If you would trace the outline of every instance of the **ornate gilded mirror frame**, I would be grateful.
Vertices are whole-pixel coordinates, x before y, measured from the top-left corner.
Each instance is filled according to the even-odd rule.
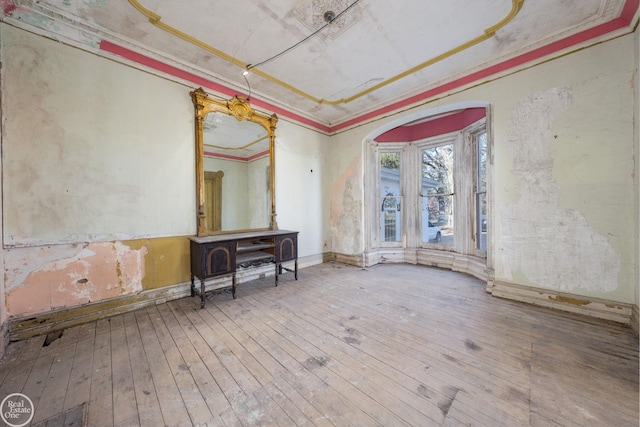
[[[274,230],[278,229],[276,218],[274,165],[275,161],[274,151],[275,145],[275,130],[278,119],[276,114],[268,115],[257,112],[252,108],[248,100],[237,96],[227,101],[218,101],[209,96],[201,87],[190,93],[195,109],[196,172],[197,233],[199,237],[209,235],[206,224],[205,203],[204,142],[204,120],[208,113],[218,112],[233,116],[240,121],[250,121],[261,125],[266,131],[269,138],[269,180],[271,212],[270,216],[269,229]]]

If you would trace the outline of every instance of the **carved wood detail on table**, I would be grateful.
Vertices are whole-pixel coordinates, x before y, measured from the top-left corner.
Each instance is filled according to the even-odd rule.
[[[236,298],[237,279],[236,274],[239,268],[250,268],[262,265],[266,263],[272,263],[275,267],[275,286],[278,286],[278,276],[285,271],[293,272],[296,280],[298,267],[297,256],[297,238],[298,232],[285,230],[269,230],[265,231],[255,231],[224,234],[205,237],[190,237],[191,274],[191,296],[196,296],[195,278],[200,279],[200,287],[201,307],[205,306],[205,280],[212,278],[231,276],[231,286],[233,298]],[[294,261],[294,268],[290,269],[283,266],[284,262]]]

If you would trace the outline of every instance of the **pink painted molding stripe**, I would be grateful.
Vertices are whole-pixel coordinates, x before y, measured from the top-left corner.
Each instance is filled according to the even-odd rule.
[[[173,76],[193,83],[231,97],[237,95],[248,96],[245,94],[240,94],[236,91],[227,87],[178,68],[140,54],[106,40],[100,41],[100,50],[111,53],[147,67]],[[252,105],[275,113],[291,119],[324,132],[331,132],[329,127],[258,99],[252,98],[251,101]]]
[[[495,65],[432,89],[350,120],[333,126],[330,131],[335,132],[374,118],[455,89],[529,62],[579,44],[630,25],[635,13],[639,6],[640,0],[627,0],[620,17],[608,22],[576,34]]]
[[[327,126],[266,102],[253,98],[251,104],[329,134],[357,125],[361,123],[392,112],[458,88],[481,80],[513,68],[544,57],[630,25],[640,4],[640,0],[627,0],[619,17],[608,22],[560,40],[492,66],[384,107],[333,126]],[[228,96],[235,96],[237,92],[227,87],[122,47],[103,39],[100,43],[100,50],[120,56],[134,62],[207,88]],[[5,12],[13,7],[13,2],[9,0],[0,0]]]
[[[4,13],[4,14],[10,16],[17,8],[14,1],[12,0],[0,0],[0,8],[1,6]]]

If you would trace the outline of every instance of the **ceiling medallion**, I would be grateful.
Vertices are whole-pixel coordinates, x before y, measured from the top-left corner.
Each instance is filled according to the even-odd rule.
[[[356,4],[348,11],[342,15],[338,16],[354,2],[354,0],[302,0],[294,10],[295,17],[308,28],[312,32],[317,30],[326,25],[328,26],[316,36],[325,39],[328,37],[332,39],[336,38],[345,31],[350,28],[362,18],[362,12],[363,8],[360,3]],[[333,15],[334,19],[328,20],[327,17]],[[331,24],[327,25],[328,21]]]

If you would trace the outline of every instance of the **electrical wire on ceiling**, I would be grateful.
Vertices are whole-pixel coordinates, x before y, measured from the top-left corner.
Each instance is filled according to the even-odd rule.
[[[326,23],[321,27],[300,41],[296,43],[290,47],[275,55],[267,59],[255,64],[248,64],[243,72],[245,79],[250,70],[265,64],[283,55],[299,46],[319,33],[333,22],[338,19],[344,14],[357,4],[361,0],[356,0],[343,10],[343,11],[336,15],[333,11],[328,11],[324,13],[324,19]]]
[[[247,77],[248,73],[248,68],[242,74],[246,83],[248,87],[248,90],[247,101],[250,101],[252,90],[251,91],[251,86]]]

